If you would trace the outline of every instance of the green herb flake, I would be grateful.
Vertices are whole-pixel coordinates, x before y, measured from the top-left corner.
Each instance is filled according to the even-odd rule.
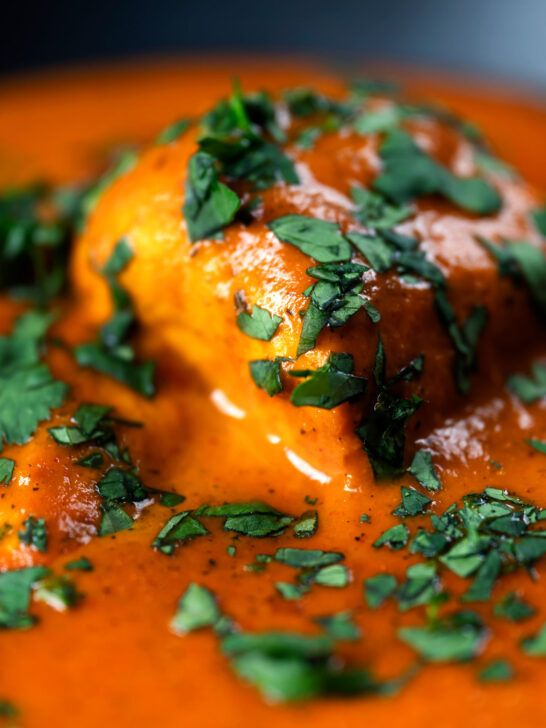
[[[199,536],[208,534],[209,532],[198,519],[191,515],[192,511],[183,511],[172,516],[158,533],[152,544],[153,547],[167,555],[172,555],[177,544]]]
[[[333,564],[320,568],[317,572],[313,580],[318,584],[323,586],[341,588],[347,586],[350,580],[350,576],[346,567],[341,564]]]
[[[464,178],[456,177],[447,169],[423,152],[406,132],[398,129],[391,129],[379,149],[383,164],[383,172],[374,180],[373,188],[397,204],[404,204],[418,197],[434,194],[441,194],[462,209],[481,215],[488,215],[497,212],[502,204],[502,200],[493,186],[482,177]]]
[[[101,537],[114,534],[120,531],[131,528],[134,524],[133,519],[116,503],[112,501],[107,501],[101,505],[102,515],[97,534]]]
[[[530,446],[542,454],[546,454],[546,442],[541,440],[533,439],[526,439],[525,442]]]
[[[65,570],[93,571],[94,569],[93,564],[85,556],[80,558],[66,563],[64,567]]]
[[[47,534],[45,521],[42,517],[37,519],[31,515],[27,520],[23,522],[23,530],[18,533],[19,540],[24,544],[30,546],[39,551],[43,552],[47,552]]]
[[[544,624],[536,635],[525,638],[521,641],[521,645],[524,652],[528,655],[534,657],[542,657],[546,656],[546,624]]]
[[[364,582],[364,588],[366,601],[369,607],[373,609],[377,609],[385,602],[387,598],[393,595],[397,587],[397,582],[395,576],[388,574],[379,574],[368,578]]]
[[[352,374],[353,366],[352,356],[348,354],[331,354],[326,364],[318,369],[313,371],[305,370],[301,372],[293,370],[290,372],[291,376],[308,377],[305,381],[299,384],[292,393],[291,402],[296,406],[312,406],[327,409],[331,409],[343,403],[354,399],[365,393],[367,386],[367,379]]]
[[[66,576],[48,576],[35,584],[34,591],[34,595],[37,600],[45,602],[47,605],[58,611],[64,611],[75,606],[82,596],[77,590],[73,582]]]
[[[276,561],[289,566],[300,569],[309,569],[318,568],[336,563],[344,559],[343,554],[335,552],[328,552],[316,550],[286,547],[277,549],[274,557]]]
[[[393,550],[399,550],[403,548],[407,545],[409,538],[409,530],[405,524],[398,524],[385,531],[373,544],[376,549],[386,545]]]
[[[296,523],[294,524],[293,529],[294,536],[298,538],[308,538],[314,536],[318,528],[318,511],[310,510],[303,513]]]
[[[195,583],[191,583],[188,587],[183,595],[179,600],[176,613],[170,624],[171,628],[176,634],[183,635],[202,628],[214,626],[221,616],[214,595],[207,589]]]
[[[419,450],[415,454],[408,471],[422,486],[430,490],[435,491],[440,490],[442,487],[432,462],[432,454],[423,450]]]
[[[402,499],[402,503],[393,511],[393,515],[403,518],[422,514],[431,502],[431,499],[412,488],[408,488],[402,485],[401,489]]]
[[[510,376],[507,383],[510,390],[526,404],[530,404],[541,398],[546,396],[546,365],[537,362],[533,364],[531,377],[527,377],[523,375],[517,374]]]
[[[99,452],[93,452],[88,455],[75,462],[76,465],[93,469],[101,469],[104,463],[103,455]]]
[[[232,544],[231,544],[227,546],[226,550],[227,554],[231,557],[235,557],[236,553],[236,546]]]
[[[473,612],[459,612],[435,624],[422,627],[403,627],[398,630],[399,638],[415,650],[424,659],[430,662],[441,662],[464,661],[470,660],[480,652],[486,637],[486,631],[479,616]]]
[[[191,123],[189,119],[183,118],[176,121],[164,129],[161,132],[156,139],[156,144],[160,145],[165,144],[169,144],[175,141],[187,131]]]
[[[0,457],[0,484],[6,487],[10,484],[13,474],[15,465],[15,461],[8,458]]]
[[[268,341],[273,337],[279,325],[282,321],[282,317],[270,314],[267,310],[263,309],[254,304],[251,315],[243,311],[238,315],[237,322],[238,328],[244,333],[253,338]]]
[[[11,629],[24,629],[33,625],[36,620],[28,612],[32,585],[49,574],[49,570],[41,566],[36,566],[17,570],[0,573],[0,628]]]
[[[531,617],[535,614],[536,610],[519,597],[516,592],[510,592],[503,597],[501,601],[496,604],[494,608],[494,615],[498,617],[504,618],[512,622],[517,622],[522,621]]]
[[[308,586],[301,584],[295,584],[288,582],[275,582],[275,587],[281,596],[288,601],[294,601],[300,599],[308,590]]]
[[[478,673],[478,680],[485,683],[506,682],[512,679],[515,673],[511,664],[506,659],[497,659],[484,666]]]
[[[277,357],[273,360],[265,359],[256,360],[249,362],[250,373],[253,380],[258,387],[264,389],[267,394],[271,397],[281,392],[283,387],[280,375],[281,373],[281,363],[287,359],[284,357]]]
[[[281,241],[292,244],[320,263],[324,263],[348,261],[351,256],[351,247],[341,233],[337,224],[301,215],[288,215],[269,222],[268,226]]]
[[[345,611],[329,616],[316,617],[315,620],[326,632],[331,638],[337,641],[355,641],[359,639],[361,635],[361,631],[353,621],[353,616],[351,612]]]
[[[232,222],[241,203],[237,194],[224,184],[219,181],[219,174],[215,158],[209,154],[199,151],[191,157],[189,162],[185,190],[185,201],[182,207],[188,231],[189,238],[192,243],[202,239],[214,237]]]

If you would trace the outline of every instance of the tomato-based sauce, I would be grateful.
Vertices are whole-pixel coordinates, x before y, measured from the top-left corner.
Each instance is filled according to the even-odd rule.
[[[244,204],[259,196],[247,219],[226,223],[222,238],[190,240],[182,209],[188,199],[188,162],[198,149],[195,125],[165,144],[155,141],[160,130],[180,117],[198,118],[230,93],[230,76],[237,74],[245,93],[267,89],[275,100],[283,89],[307,86],[340,101],[345,91],[338,79],[289,62],[248,64],[232,61],[101,70],[3,82],[0,124],[0,178],[2,189],[44,179],[58,185],[82,183],[102,172],[116,148],[138,146],[143,152],[102,193],[75,238],[70,251],[67,289],[49,304],[57,315],[49,330],[44,358],[54,379],[68,384],[68,392],[23,445],[10,443],[0,412],[1,457],[16,461],[10,483],[0,489],[0,530],[0,572],[41,565],[70,578],[81,596],[71,607],[57,610],[34,589],[27,612],[37,620],[26,628],[0,629],[0,696],[19,710],[5,725],[135,728],[189,726],[316,726],[401,723],[409,728],[435,723],[444,728],[541,725],[546,715],[546,658],[523,648],[520,640],[537,635],[546,619],[543,560],[498,571],[484,600],[459,601],[473,580],[438,565],[437,597],[403,610],[392,593],[375,609],[365,597],[364,580],[387,573],[403,584],[408,566],[432,561],[408,547],[373,546],[387,529],[405,523],[412,537],[464,496],[493,487],[543,509],[546,454],[528,440],[546,444],[546,399],[537,395],[528,404],[506,383],[513,374],[530,375],[532,365],[546,356],[539,283],[505,270],[478,237],[502,247],[503,240],[524,241],[544,257],[544,239],[532,216],[544,203],[546,110],[526,99],[424,78],[407,82],[409,102],[434,101],[478,125],[491,145],[488,158],[500,158],[518,173],[479,168],[472,138],[438,115],[410,116],[401,126],[433,160],[457,177],[480,177],[500,198],[501,208],[476,214],[435,193],[410,201],[411,213],[390,227],[418,244],[435,271],[424,275],[402,263],[377,271],[361,250],[352,251],[351,263],[367,267],[359,294],[381,314],[379,322],[362,307],[341,326],[324,325],[307,351],[298,351],[309,296],[311,256],[275,233],[275,220],[294,214],[330,223],[345,236],[370,231],[355,219],[351,187],[371,188],[386,163],[381,146],[389,129],[363,133],[343,127],[318,134],[311,145],[298,143],[292,124],[303,130],[305,118],[284,124],[289,137],[281,146],[297,175],[297,185],[280,178],[256,191],[244,180],[231,185]],[[331,669],[368,668],[378,683],[401,680],[393,694],[317,695],[296,701],[275,700],[233,665],[222,632],[206,626],[181,635],[172,624],[179,599],[193,582],[213,594],[219,611],[245,632],[323,633],[317,618],[349,612],[357,639],[336,639]],[[127,294],[136,325],[131,339],[135,366],[155,361],[155,394],[149,397],[74,359],[74,347],[92,342],[113,312],[113,285]],[[358,434],[382,385],[376,380],[378,332],[384,345],[387,381],[422,355],[421,370],[386,388],[407,402],[413,394],[423,399],[404,429],[403,462],[395,476],[378,477],[369,435]],[[484,620],[471,660],[426,660],[401,637],[403,628],[419,627],[464,609]],[[94,468],[76,463],[96,449],[92,444],[61,445],[47,429],[69,426],[82,402],[113,407],[119,453]],[[330,408],[294,405],[291,398],[303,379],[288,372],[323,367],[332,353],[351,354],[356,395]],[[116,504],[134,520],[130,528],[96,534],[107,512],[100,482],[110,468],[130,469],[145,487],[185,496],[183,502],[165,506],[155,492]],[[293,599],[282,595],[277,583],[298,585],[299,570],[271,557],[284,547],[342,553],[341,584],[314,582]],[[225,529],[223,519],[194,513],[201,505],[263,502],[294,519],[263,538]],[[470,364],[463,364],[438,308],[439,291],[446,291],[459,328],[479,309],[485,311]],[[151,544],[171,516],[189,510],[207,532],[177,542],[169,555]],[[252,313],[254,304],[280,320],[268,340],[241,331],[240,315]],[[250,377],[249,361],[276,359],[282,390],[271,396]],[[441,489],[426,488],[407,470],[417,452],[428,453]],[[0,332],[7,337],[29,305],[1,295]],[[512,591],[534,611],[514,622],[495,613],[495,607]],[[401,485],[431,500],[416,516],[391,514],[401,501]],[[47,550],[20,536],[30,516],[46,521]],[[506,661],[514,675],[499,682],[480,681],[478,674],[497,660]],[[311,510],[319,525],[309,538],[298,538],[292,530],[298,518]],[[121,239],[130,247],[130,258],[109,277],[104,271]],[[85,556],[93,570],[63,568]],[[393,107],[380,95],[374,110]]]

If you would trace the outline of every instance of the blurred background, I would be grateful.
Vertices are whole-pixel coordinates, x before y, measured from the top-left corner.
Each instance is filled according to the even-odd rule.
[[[407,62],[421,66],[473,73],[515,81],[543,91],[546,87],[546,0],[274,0],[270,2],[239,0],[152,0],[146,3],[135,0],[33,0],[5,0],[2,9],[2,40],[0,44],[0,74],[5,74],[69,64],[134,57],[203,52],[299,53],[341,63],[368,59]]]

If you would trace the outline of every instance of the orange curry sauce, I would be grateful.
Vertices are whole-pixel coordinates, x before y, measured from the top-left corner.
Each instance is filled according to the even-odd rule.
[[[120,278],[133,300],[139,322],[138,355],[158,362],[157,395],[148,400],[106,376],[77,366],[68,348],[50,347],[46,359],[54,375],[71,386],[66,402],[23,446],[5,446],[2,455],[17,461],[12,483],[0,491],[0,525],[9,521],[14,530],[0,542],[0,571],[42,563],[61,574],[65,563],[86,555],[95,570],[70,573],[84,597],[74,608],[61,613],[40,602],[31,604],[30,613],[40,619],[31,629],[0,632],[0,697],[18,706],[21,715],[5,725],[69,728],[176,728],[182,725],[220,728],[379,725],[497,728],[542,725],[546,718],[546,661],[523,654],[518,641],[538,631],[546,618],[546,588],[539,560],[534,581],[522,568],[498,579],[488,602],[466,605],[482,615],[490,631],[479,658],[463,664],[424,665],[394,697],[322,698],[289,705],[268,705],[255,688],[236,677],[210,629],[177,636],[169,627],[178,600],[191,581],[210,588],[223,611],[246,630],[318,631],[313,617],[351,610],[363,636],[335,650],[350,664],[369,666],[380,679],[396,678],[415,662],[415,652],[396,637],[398,626],[424,624],[423,607],[401,613],[392,599],[374,611],[363,600],[363,580],[384,571],[403,579],[406,568],[423,557],[371,546],[384,530],[400,522],[391,512],[400,502],[400,485],[417,485],[409,474],[396,481],[376,482],[354,429],[359,421],[359,404],[343,404],[330,411],[291,405],[288,394],[295,382],[285,376],[287,392],[271,399],[250,380],[247,361],[264,357],[295,356],[310,258],[271,235],[264,222],[292,212],[348,224],[351,183],[369,184],[378,171],[377,137],[326,135],[311,150],[291,149],[302,183],[301,188],[279,184],[263,193],[263,209],[249,227],[230,226],[223,241],[188,242],[181,213],[187,160],[196,150],[194,131],[170,145],[150,145],[135,168],[108,188],[75,246],[70,269],[71,291],[51,332],[71,345],[91,340],[110,313],[110,297],[98,270],[122,235],[131,241],[135,257]],[[465,398],[453,389],[453,348],[435,313],[429,285],[404,286],[392,275],[367,274],[365,293],[379,310],[389,376],[418,354],[425,353],[424,375],[402,391],[419,393],[427,402],[408,426],[407,462],[420,446],[431,452],[443,489],[431,495],[433,512],[441,512],[464,495],[490,486],[506,489],[543,508],[546,456],[529,447],[525,438],[546,439],[546,403],[525,406],[503,386],[509,373],[529,371],[530,362],[544,353],[543,332],[524,288],[498,276],[496,264],[472,236],[541,241],[526,216],[541,203],[546,181],[544,143],[546,112],[529,101],[512,99],[509,92],[422,80],[407,83],[413,97],[438,100],[479,125],[499,156],[515,167],[528,183],[494,179],[504,197],[503,211],[491,218],[473,218],[434,198],[417,202],[418,214],[399,228],[425,241],[424,250],[444,271],[457,315],[464,318],[475,301],[486,304],[491,318],[478,350],[479,369]],[[202,114],[229,91],[229,77],[237,72],[245,91],[307,85],[339,95],[337,79],[286,63],[184,63],[4,81],[0,88],[0,180],[3,187],[38,179],[66,182],[89,178],[102,170],[108,149],[126,142],[152,142],[159,129],[180,116]],[[186,502],[172,511],[156,503],[143,508],[132,529],[97,538],[100,499],[95,489],[99,473],[73,464],[84,452],[56,445],[46,427],[67,423],[81,401],[111,404],[119,417],[144,423],[142,428],[118,428],[146,485],[183,494]],[[221,523],[206,521],[211,533],[181,546],[169,557],[151,548],[151,542],[172,513],[210,503],[262,500],[293,516],[308,510],[305,497],[316,499],[320,528],[310,540],[295,540],[290,527],[283,535],[257,540],[222,530]],[[281,545],[342,552],[352,581],[343,589],[314,586],[301,600],[287,601],[275,590],[275,581],[294,581],[295,570],[273,562],[260,572],[244,569],[261,553],[273,554]],[[356,373],[370,378],[378,330],[361,310],[345,327],[320,334],[317,347],[297,361],[299,369],[319,367],[332,350],[354,354]],[[438,123],[412,126],[432,154],[461,174],[469,173],[468,147],[459,135]],[[271,343],[251,339],[236,328],[236,292],[284,319]],[[521,624],[493,617],[492,604],[514,590],[538,611]],[[16,534],[30,513],[46,519],[50,544],[44,555],[20,543]],[[479,683],[476,672],[497,657],[510,660],[516,675],[502,684]],[[1,299],[0,331],[7,334],[23,305]],[[441,575],[455,603],[470,582],[446,573]],[[412,533],[429,518],[407,520]]]

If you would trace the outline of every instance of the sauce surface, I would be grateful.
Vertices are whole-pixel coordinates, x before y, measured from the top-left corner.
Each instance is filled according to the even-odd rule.
[[[24,446],[5,446],[1,455],[18,463],[10,487],[0,489],[0,524],[10,522],[14,532],[0,540],[1,570],[43,564],[61,574],[65,563],[85,555],[95,570],[70,573],[84,597],[74,608],[61,613],[38,601],[29,610],[40,621],[30,629],[0,632],[0,696],[21,708],[20,726],[132,726],[289,726],[403,722],[409,728],[434,721],[443,727],[537,725],[546,714],[546,662],[523,654],[518,640],[539,630],[546,616],[546,589],[539,560],[534,580],[521,569],[497,579],[490,601],[470,605],[492,629],[481,656],[465,664],[424,665],[394,697],[322,698],[294,705],[268,705],[256,690],[236,677],[209,629],[181,636],[168,629],[178,600],[192,581],[214,592],[223,612],[248,631],[281,630],[314,633],[313,618],[351,610],[363,637],[336,650],[350,664],[369,665],[380,679],[394,679],[415,664],[415,652],[396,638],[396,627],[423,624],[422,607],[402,613],[391,599],[374,611],[363,602],[363,580],[385,571],[402,580],[407,566],[423,560],[405,551],[373,548],[372,543],[398,520],[390,513],[400,502],[400,485],[415,486],[412,476],[377,483],[354,430],[359,420],[357,405],[342,404],[331,411],[292,407],[286,396],[270,398],[248,378],[248,361],[266,356],[294,356],[300,328],[309,257],[271,238],[264,222],[293,211],[347,224],[348,179],[365,183],[377,169],[376,148],[361,139],[324,138],[310,151],[294,151],[304,190],[296,193],[279,186],[263,192],[265,212],[250,227],[227,230],[225,243],[204,240],[191,248],[181,223],[185,169],[196,142],[191,133],[171,146],[150,146],[133,169],[106,191],[77,244],[71,263],[71,295],[56,305],[61,314],[50,332],[71,346],[91,340],[112,311],[108,289],[99,271],[121,236],[130,238],[136,258],[119,278],[132,296],[139,324],[138,356],[158,362],[157,395],[148,400],[104,375],[77,366],[68,348],[49,346],[46,359],[54,375],[71,386],[67,400]],[[419,203],[417,217],[402,230],[427,239],[427,252],[447,277],[458,315],[465,315],[476,297],[490,308],[490,323],[470,395],[461,399],[453,389],[451,346],[434,313],[430,289],[368,275],[366,291],[381,313],[389,376],[422,351],[431,366],[413,388],[431,404],[408,429],[409,453],[424,446],[432,455],[443,489],[430,495],[438,514],[463,496],[489,486],[507,490],[540,507],[546,507],[543,485],[546,456],[526,444],[525,438],[546,439],[545,400],[526,406],[503,386],[508,373],[529,371],[530,362],[544,355],[543,334],[526,292],[498,276],[495,263],[472,239],[476,233],[541,241],[525,216],[542,202],[546,171],[543,149],[546,111],[501,91],[492,96],[478,89],[448,91],[445,84],[424,79],[408,83],[410,93],[440,101],[480,126],[497,152],[531,184],[498,181],[506,204],[496,221],[467,219],[439,201]],[[0,178],[4,186],[43,177],[59,183],[85,179],[101,170],[109,149],[121,143],[153,141],[159,129],[180,116],[201,114],[229,91],[229,76],[236,71],[246,91],[308,85],[337,94],[337,80],[286,64],[251,68],[233,62],[233,68],[181,65],[113,70],[3,83],[0,124]],[[83,453],[55,443],[46,428],[66,424],[82,401],[110,404],[118,417],[143,423],[143,428],[118,427],[145,485],[185,495],[184,505],[173,510],[156,503],[140,509],[132,529],[95,538],[100,512],[96,473],[74,464]],[[208,519],[210,533],[180,546],[170,558],[150,545],[171,514],[205,504],[261,500],[294,516],[310,509],[304,498],[316,500],[320,528],[310,540],[295,539],[290,532],[263,539],[239,537]],[[275,588],[275,582],[295,580],[293,568],[270,562],[262,572],[245,568],[256,556],[286,546],[342,552],[352,580],[344,589],[315,586],[301,600],[286,601]],[[326,333],[299,364],[312,369],[323,364],[331,350],[352,352],[357,373],[370,376],[377,340],[376,330],[362,311],[345,328]],[[238,291],[275,314],[291,309],[271,343],[248,338],[235,327],[234,294]],[[434,153],[447,165],[465,165],[466,143],[440,127],[417,130],[435,143]],[[492,618],[492,605],[514,590],[537,610],[535,615],[519,624]],[[16,535],[29,513],[46,519],[49,542],[45,555],[20,544]],[[478,683],[476,671],[498,657],[510,660],[516,676],[505,684]],[[0,305],[0,331],[8,334],[23,305],[4,298]],[[455,600],[469,585],[448,572],[441,577]],[[418,515],[409,525],[413,531],[426,520]],[[225,550],[236,544],[233,558]]]

